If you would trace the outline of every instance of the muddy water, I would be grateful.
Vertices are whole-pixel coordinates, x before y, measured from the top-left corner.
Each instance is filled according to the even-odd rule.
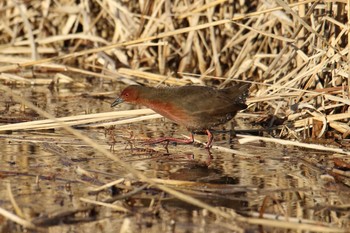
[[[186,130],[163,119],[158,119],[119,126],[112,130],[115,141],[113,153],[149,177],[159,179],[191,182],[176,184],[176,189],[199,199],[211,205],[234,210],[244,215],[255,214],[263,207],[263,213],[287,217],[331,223],[336,227],[350,226],[345,217],[345,213],[332,211],[331,206],[349,204],[347,187],[341,183],[324,177],[327,173],[327,162],[322,166],[311,165],[306,158],[314,157],[318,158],[330,155],[313,151],[303,151],[293,148],[270,144],[254,143],[239,146],[236,138],[231,138],[229,134],[216,133],[214,145],[230,148],[246,153],[242,155],[214,150],[209,154],[207,150],[198,145],[169,145],[168,151],[161,145],[152,146],[143,144],[143,140],[166,135],[178,137],[189,134]],[[7,189],[9,184],[15,199],[27,219],[34,219],[55,213],[84,207],[86,204],[80,200],[81,197],[99,200],[121,194],[110,189],[98,195],[90,192],[92,188],[123,178],[130,182],[137,181],[121,167],[72,136],[63,130],[57,130],[2,132],[0,136],[0,179],[0,206],[14,213]],[[108,208],[101,208],[92,213],[80,213],[68,219],[46,223],[45,227],[53,232],[68,232],[76,230],[90,232],[118,232],[123,227],[137,229],[142,232],[226,232],[227,230],[215,216],[149,187],[145,190],[120,202],[132,211],[128,214],[114,211]],[[87,91],[68,87],[57,90],[51,90],[41,87],[16,89],[30,100],[47,111],[59,117],[82,114],[111,111],[109,106],[112,98],[96,98],[86,95]],[[41,119],[37,114],[4,96],[2,104],[3,111],[2,120],[23,121],[30,119]],[[105,129],[78,129],[106,148],[110,149],[110,139]],[[20,227],[4,219],[0,219],[2,232],[21,231]],[[98,86],[88,89],[88,94],[112,90],[111,86]],[[134,107],[126,104],[116,109],[130,109]],[[195,138],[205,142],[206,136],[197,135]],[[228,129],[233,126],[229,124],[219,129]],[[256,226],[246,226],[246,228],[255,230]]]

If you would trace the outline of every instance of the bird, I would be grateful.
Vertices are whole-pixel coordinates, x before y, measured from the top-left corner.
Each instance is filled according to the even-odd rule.
[[[223,124],[231,120],[239,111],[247,108],[245,102],[249,92],[249,84],[242,84],[232,86],[227,88],[219,89],[207,86],[196,86],[192,85],[176,87],[150,87],[138,85],[131,85],[126,87],[110,106],[114,107],[124,102],[145,106],[176,123],[185,126],[190,133],[189,139],[166,137],[151,140],[151,144],[163,142],[176,142],[186,144],[194,143],[194,133],[206,132],[208,139],[205,148],[212,148],[213,136],[211,131],[213,127]]]

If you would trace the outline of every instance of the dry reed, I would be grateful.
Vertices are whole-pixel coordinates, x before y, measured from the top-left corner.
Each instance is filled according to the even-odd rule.
[[[305,1],[287,4],[283,1],[271,2],[253,2],[241,6],[239,2],[221,1],[186,3],[182,1],[128,2],[119,3],[111,0],[93,1],[88,4],[76,4],[73,0],[60,3],[16,2],[8,0],[1,3],[1,12],[3,23],[0,27],[3,33],[0,42],[1,79],[8,83],[18,83],[40,85],[47,85],[52,79],[41,80],[34,78],[35,72],[51,70],[63,74],[69,71],[69,76],[74,80],[72,73],[91,75],[109,80],[127,82],[132,79],[140,83],[179,85],[194,83],[222,86],[234,81],[255,81],[251,91],[252,100],[249,108],[253,111],[265,111],[294,122],[294,126],[278,136],[285,138],[305,137],[305,130],[312,130],[314,120],[322,118],[325,130],[318,132],[317,137],[325,137],[328,131],[346,137],[350,131],[347,111],[349,86],[347,82],[349,78],[347,32],[346,1],[329,2]],[[31,77],[22,77],[21,73],[28,69],[33,69]],[[312,110],[305,109],[304,104],[315,106]],[[344,115],[340,118],[332,118],[335,113]],[[331,91],[331,87],[338,87],[337,91]],[[75,62],[80,64],[77,68]]]
[[[44,85],[76,82],[75,75],[89,75],[100,78],[106,82],[141,83],[155,86],[163,83],[169,85],[201,84],[222,87],[234,82],[252,82],[248,111],[259,112],[286,120],[279,124],[279,132],[271,136],[287,139],[301,139],[311,136],[316,139],[328,137],[346,139],[350,133],[349,119],[350,71],[349,64],[350,52],[348,22],[350,18],[348,1],[319,1],[311,0],[287,3],[281,0],[274,1],[180,1],[119,1],[107,0],[85,1],[22,1],[2,0],[0,4],[1,30],[0,45],[0,77],[2,84],[31,85]],[[83,119],[70,117],[58,120],[53,118],[19,97],[20,93],[14,89],[12,93],[2,85],[4,91],[18,101],[40,112],[41,116],[51,119],[11,125],[0,126],[0,130],[38,129],[62,127],[83,140],[115,162],[123,165],[129,171],[142,180],[185,201],[206,209],[220,216],[246,223],[293,229],[323,232],[342,232],[331,227],[261,219],[251,219],[226,213],[195,199],[152,181],[68,126],[92,123],[114,119],[117,115],[98,118],[92,114]],[[18,217],[7,215],[14,221],[31,228],[36,227]],[[36,78],[42,72],[56,72],[56,77]],[[271,127],[278,124],[272,117],[267,124]],[[342,150],[331,149],[340,153],[349,153]],[[255,140],[263,138],[248,138],[243,140]],[[318,129],[313,128],[317,124],[322,124]],[[123,120],[119,124],[133,121]],[[1,209],[2,214],[7,212]]]

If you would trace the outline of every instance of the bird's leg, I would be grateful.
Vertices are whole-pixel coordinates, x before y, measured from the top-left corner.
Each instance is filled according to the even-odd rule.
[[[143,143],[147,144],[155,144],[163,142],[167,142],[167,145],[170,142],[175,142],[183,144],[190,144],[194,142],[194,137],[192,131],[190,134],[190,138],[188,139],[175,138],[169,137],[165,137],[154,139],[147,140],[147,141]]]
[[[206,144],[205,148],[210,149],[212,145],[211,145],[213,141],[213,134],[208,130],[206,130],[206,132],[208,136],[208,142]]]

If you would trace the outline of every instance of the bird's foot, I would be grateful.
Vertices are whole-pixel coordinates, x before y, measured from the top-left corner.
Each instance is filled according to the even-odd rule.
[[[212,145],[208,143],[206,143],[205,148],[205,150],[206,148],[209,152],[212,147]]]
[[[175,138],[169,137],[163,137],[161,138],[151,139],[143,142],[143,144],[147,144],[148,145],[161,143],[163,142],[167,142],[167,146],[169,142],[174,142],[182,144],[189,144],[193,143],[193,139],[192,138],[188,139]]]

